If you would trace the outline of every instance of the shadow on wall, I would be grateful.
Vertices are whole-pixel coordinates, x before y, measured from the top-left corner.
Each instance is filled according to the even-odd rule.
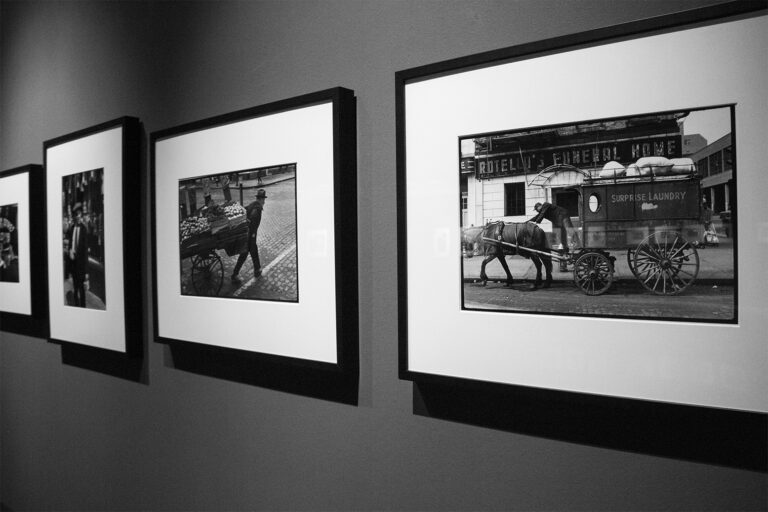
[[[415,382],[413,390],[414,414],[486,427],[509,432],[598,447],[764,472],[768,471],[768,415],[749,412],[662,403],[542,389],[465,381],[447,382],[435,379],[428,382]]]
[[[100,348],[63,342],[53,342],[61,346],[61,355],[63,364],[80,368],[147,385],[149,381],[145,358],[133,356]]]
[[[348,372],[335,371],[309,361],[273,356],[231,349],[184,342],[176,343],[171,341],[165,351],[166,366],[180,370],[224,380],[267,388],[284,392],[357,406],[358,400],[358,369],[354,368]]]

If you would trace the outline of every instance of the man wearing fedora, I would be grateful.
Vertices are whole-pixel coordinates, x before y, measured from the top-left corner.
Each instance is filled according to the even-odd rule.
[[[231,277],[232,282],[239,282],[238,273],[250,253],[253,264],[254,274],[254,278],[261,276],[261,268],[257,243],[257,233],[262,217],[262,213],[267,196],[264,189],[259,189],[255,196],[255,201],[246,207],[246,213],[249,225],[248,226],[249,231],[248,236],[248,250],[240,254],[237,261]]]
[[[74,222],[68,231],[67,235],[69,251],[70,266],[73,282],[73,287],[74,305],[80,307],[86,307],[85,282],[87,276],[88,254],[88,231],[87,227],[83,221],[83,209],[81,203],[75,203],[73,210]]]
[[[554,228],[559,228],[560,232],[560,238],[564,253],[569,253],[568,235],[571,234],[573,242],[578,248],[581,244],[579,237],[570,219],[569,213],[566,209],[547,202],[543,203],[537,202],[534,206],[537,215],[530,219],[530,222],[540,223],[544,219],[549,220],[552,224]]]

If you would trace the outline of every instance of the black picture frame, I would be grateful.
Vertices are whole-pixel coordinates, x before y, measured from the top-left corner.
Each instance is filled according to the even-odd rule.
[[[317,394],[317,384],[331,379],[341,384],[343,398],[333,391],[329,391],[331,398],[353,403],[357,398],[349,392],[351,386],[355,388],[358,371],[358,323],[356,133],[355,97],[353,90],[337,87],[209,118],[150,133],[150,172],[153,251],[154,340],[171,346],[178,367],[197,372],[313,395]],[[226,147],[232,137],[217,138],[222,129],[244,134],[254,125],[271,127],[272,120],[330,107],[328,123],[319,128],[306,126],[308,133],[315,129],[321,130],[331,152],[321,175],[332,192],[332,204],[318,223],[333,234],[332,256],[333,281],[323,293],[330,305],[335,328],[330,336],[334,344],[332,358],[316,359],[301,353],[301,344],[295,354],[273,353],[263,347],[230,344],[223,334],[194,339],[189,335],[167,332],[179,323],[162,311],[164,296],[170,301],[191,299],[179,292],[179,269],[187,265],[187,255],[182,248],[179,262],[181,239],[176,206],[169,207],[169,217],[160,213],[164,203],[179,201],[180,183],[203,176],[218,176],[241,173],[249,179],[255,170],[261,182],[261,170],[273,165],[291,164],[295,170],[294,187],[303,187],[301,171],[313,163],[290,157],[264,165],[251,163],[260,159],[255,154],[264,150],[258,139],[247,139],[249,144],[237,144],[233,152],[244,151],[231,163],[219,165],[217,149],[210,150],[215,160],[201,172],[187,170],[163,163],[163,148],[170,154],[176,154],[173,145],[195,137],[196,143],[213,140]],[[216,247],[213,252],[227,267],[227,273],[211,273],[215,286],[192,298],[201,303],[206,315],[227,318],[234,307],[241,308],[245,318],[255,314],[254,326],[265,308],[301,307],[312,279],[299,280],[300,292],[297,300],[286,303],[271,301],[254,292],[254,300],[237,300],[234,293],[221,297],[222,281],[229,283],[230,264],[235,255]],[[299,241],[295,265],[300,268],[311,249],[307,247],[306,208],[298,203],[298,228],[293,242]],[[303,380],[315,381],[315,391],[297,389],[295,380],[289,386],[279,375],[300,371]],[[241,289],[258,287],[268,272],[244,282]],[[323,317],[301,315],[303,319],[323,325]],[[233,201],[248,203],[243,197],[244,188],[252,194],[256,188],[240,187],[240,198]],[[164,245],[163,229],[175,240]],[[264,211],[265,219],[271,213],[268,199]],[[262,258],[262,269],[268,269],[271,263]],[[260,186],[271,195],[271,183]],[[255,326],[246,338],[252,340],[257,330]],[[173,274],[167,284],[160,278]],[[180,173],[180,177],[169,177],[172,172]],[[273,375],[266,381],[262,380],[265,375]],[[278,339],[282,335],[269,331]],[[172,273],[164,268],[177,268]],[[309,335],[305,343],[313,343]],[[243,268],[252,264],[250,258]]]
[[[141,160],[142,128],[138,117],[125,116],[46,141],[43,145],[47,188],[48,224],[47,228],[50,326],[50,341],[64,346],[79,345],[125,355],[131,358],[140,358],[143,350],[142,248],[141,223],[143,203],[141,193]],[[99,240],[87,243],[100,244],[100,268],[90,244],[87,267],[91,273],[96,266],[103,286],[97,291],[95,280],[86,291],[86,300],[90,301],[90,294],[100,294],[103,303],[94,308],[90,305],[76,307],[68,302],[72,297],[60,285],[70,274],[62,262],[62,222],[68,222],[67,215],[61,215],[64,209],[71,211],[73,205],[63,203],[81,195],[86,189],[101,200],[98,213],[95,206],[88,221],[100,225]],[[73,321],[81,321],[93,331],[92,338],[86,339],[70,332]],[[80,190],[70,199],[63,189],[67,186]],[[114,307],[105,300],[107,296],[114,298],[122,307]],[[54,318],[54,307],[65,313]],[[91,309],[101,309],[98,316],[91,315]],[[109,207],[113,202],[120,202],[121,208]],[[116,244],[120,249],[109,249],[109,243]],[[114,324],[125,326],[115,333]],[[54,305],[53,300],[61,301],[64,305]],[[54,203],[60,211],[53,211]],[[117,238],[110,231],[119,233]],[[55,257],[56,267],[51,266]]]
[[[30,282],[30,315],[7,311],[0,311],[0,327],[3,331],[41,338],[48,338],[48,299],[46,263],[46,238],[38,235],[46,232],[45,183],[45,176],[42,165],[30,164],[0,172],[0,180],[13,176],[27,174],[28,183],[29,253],[26,257]]]
[[[421,250],[430,244],[451,249],[453,240],[459,253],[459,236],[446,227],[438,234],[435,225],[425,225],[425,209],[416,209],[410,199],[409,148],[430,148],[433,156],[437,150],[428,137],[414,138],[414,134],[413,118],[425,119],[428,113],[442,112],[439,103],[457,99],[455,108],[470,112],[474,103],[491,102],[484,94],[442,97],[421,110],[410,110],[411,100],[440,96],[440,92],[426,88],[431,81],[444,83],[465,93],[453,76],[482,72],[496,66],[523,63],[531,59],[556,57],[574,51],[598,49],[602,46],[720,25],[725,22],[753,19],[766,13],[766,2],[731,2],[718,5],[447,60],[397,72],[395,78],[396,100],[398,248],[398,286],[399,378],[414,382],[414,411],[418,414],[569,441],[765,471],[768,451],[765,435],[768,416],[756,399],[748,406],[732,406],[723,401],[720,406],[708,406],[696,401],[656,399],[613,390],[610,384],[598,392],[547,384],[535,378],[501,380],[498,372],[486,378],[466,370],[463,361],[475,358],[462,348],[435,362],[431,355],[450,350],[470,329],[450,333],[429,328],[427,319],[446,318],[445,325],[468,325],[468,312],[462,309],[461,291],[451,288],[451,309],[426,313],[412,305],[425,302],[426,289],[437,299],[448,289],[423,284],[430,257]],[[462,152],[455,150],[460,137],[479,133],[486,134],[508,129],[498,123],[485,130],[478,121],[467,131],[451,133],[444,147],[451,148],[452,168],[458,171]],[[449,193],[460,190],[452,185],[431,194],[431,205],[457,204],[440,211],[446,223],[460,215],[459,198]],[[539,330],[528,327],[515,331],[514,320],[508,322],[509,330],[483,335],[484,339],[539,339],[551,317],[545,317]],[[562,124],[611,117],[600,115],[573,118],[547,118],[547,122],[512,125],[521,128]],[[657,428],[642,439],[635,429],[626,429],[622,418],[644,418],[645,425]],[[432,167],[436,170],[421,181],[435,182],[438,171],[449,161],[446,157]],[[488,312],[473,324],[498,320],[498,312]],[[457,171],[445,171],[445,179],[454,182]],[[446,277],[445,267],[439,267],[443,279],[453,279],[453,273]],[[742,303],[737,322],[745,322]],[[412,333],[417,331],[421,345],[415,345]],[[417,160],[417,170],[424,173],[423,160]],[[434,116],[449,125],[453,118]],[[422,284],[411,286],[414,273]],[[574,325],[574,339],[588,335],[579,333]],[[445,315],[454,315],[458,320],[449,322]],[[414,331],[412,325],[416,317],[421,318]],[[420,290],[416,297],[410,295],[410,289]],[[567,411],[561,414],[551,413],[556,408]],[[714,102],[710,105],[724,105],[730,102]],[[411,197],[425,193],[418,189]],[[659,418],[666,418],[659,430]],[[409,89],[420,94],[409,96]],[[608,436],[605,429],[616,429]],[[424,240],[414,245],[416,237]],[[685,435],[689,441],[678,442]]]

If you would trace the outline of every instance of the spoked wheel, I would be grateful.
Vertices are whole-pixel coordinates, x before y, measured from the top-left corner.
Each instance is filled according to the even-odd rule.
[[[198,295],[207,296],[217,296],[223,284],[223,265],[221,259],[214,251],[204,255],[197,255],[192,257],[192,284],[195,291]]]
[[[675,295],[680,293],[690,286],[696,279],[699,269],[699,259],[697,251],[693,244],[689,243],[680,233],[672,231],[660,231],[653,233],[641,242],[634,252],[634,266],[636,276],[643,286],[654,293],[660,295]]]
[[[631,248],[627,250],[627,256],[626,254],[627,262],[628,266],[633,275],[639,280],[640,278],[635,267],[634,260],[634,249],[631,249]]]
[[[610,288],[613,278],[613,266],[609,258],[605,254],[597,252],[588,252],[578,257],[574,265],[574,282],[586,295],[599,295],[604,293]]]

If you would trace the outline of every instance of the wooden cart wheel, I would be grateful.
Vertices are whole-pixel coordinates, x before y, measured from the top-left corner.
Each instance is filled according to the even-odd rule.
[[[635,267],[634,260],[634,251],[636,250],[631,248],[627,250],[626,259],[627,257],[627,264],[631,272],[635,277],[638,281],[640,278]]]
[[[587,252],[577,258],[574,267],[574,282],[586,295],[599,295],[605,293],[610,287],[613,280],[613,266],[607,255],[599,252]]]
[[[661,231],[653,233],[642,241],[634,252],[634,264],[636,277],[645,288],[659,295],[675,295],[680,293],[690,286],[696,279],[699,269],[699,258],[696,248],[679,233],[674,231]]]
[[[224,277],[223,266],[221,259],[213,250],[207,254],[203,255],[197,255],[192,257],[192,284],[195,291],[198,295],[207,296],[217,296],[222,286]]]

